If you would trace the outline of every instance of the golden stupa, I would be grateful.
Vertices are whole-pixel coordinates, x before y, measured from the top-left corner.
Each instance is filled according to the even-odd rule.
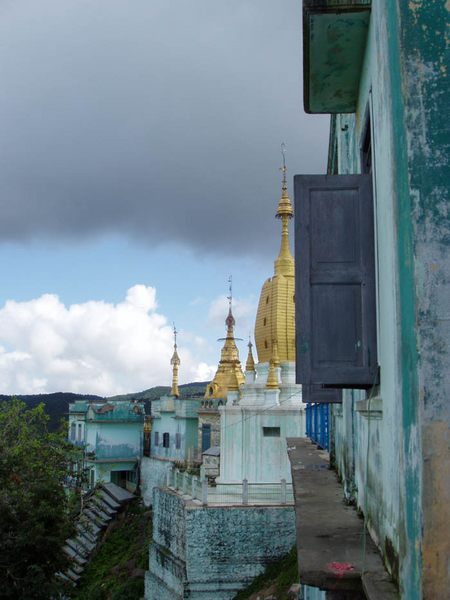
[[[227,329],[227,333],[221,353],[221,356],[217,371],[212,381],[206,386],[205,398],[218,398],[223,399],[227,397],[228,391],[237,391],[244,382],[245,379],[243,374],[239,357],[239,352],[235,342],[234,331],[235,320],[232,313],[231,300],[231,295],[230,300],[229,312],[225,322]]]
[[[258,308],[255,325],[255,341],[259,363],[273,363],[273,367],[279,366],[280,362],[295,361],[295,266],[289,243],[289,221],[293,216],[293,209],[288,194],[286,178],[286,169],[283,151],[283,168],[282,193],[275,216],[281,220],[282,226],[281,247],[274,268],[274,276],[266,280],[262,288]],[[270,377],[270,387],[275,385]]]

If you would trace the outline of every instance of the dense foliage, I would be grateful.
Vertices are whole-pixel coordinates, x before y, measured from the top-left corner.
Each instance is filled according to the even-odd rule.
[[[288,597],[288,591],[291,585],[299,582],[297,559],[297,548],[294,546],[289,553],[277,561],[267,566],[266,570],[262,574],[255,578],[249,586],[241,591],[235,596],[234,600],[247,600],[260,597],[265,597],[274,596],[279,600],[286,600]]]
[[[0,403],[0,598],[48,599],[55,596],[61,584],[53,574],[67,567],[67,559],[61,549],[64,541],[71,533],[71,520],[68,513],[66,496],[63,486],[68,464],[75,456],[76,449],[65,441],[65,433],[48,432],[49,417],[45,413],[43,404],[29,410],[22,401],[15,400]]]

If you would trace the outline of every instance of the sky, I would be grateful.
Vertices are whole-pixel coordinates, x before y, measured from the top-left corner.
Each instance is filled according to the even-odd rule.
[[[281,142],[285,142],[290,191],[294,173],[325,173],[329,123],[328,116],[306,115],[302,107],[301,4],[296,0],[132,0],[4,0],[0,5],[0,271],[0,393],[39,393],[69,391],[106,395],[139,391],[155,385],[169,384],[173,321],[179,332],[180,382],[211,379],[217,366],[226,317],[229,274],[233,275],[233,304],[241,356],[245,363],[247,336],[252,335],[260,287],[271,274],[279,245],[280,224],[273,218],[280,194]]]

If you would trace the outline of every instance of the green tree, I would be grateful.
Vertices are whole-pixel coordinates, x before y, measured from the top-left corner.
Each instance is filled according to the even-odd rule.
[[[73,458],[74,447],[66,441],[64,432],[48,432],[49,417],[45,413],[43,404],[29,410],[22,401],[14,400],[0,404],[0,597],[7,599],[47,599],[57,597],[62,584],[54,573],[67,569],[68,561],[62,549],[64,541],[73,531],[67,504],[67,497],[63,486],[68,464]]]

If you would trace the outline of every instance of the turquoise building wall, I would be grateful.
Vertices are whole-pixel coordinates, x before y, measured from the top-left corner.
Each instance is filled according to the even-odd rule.
[[[146,506],[151,506],[153,498],[153,489],[158,486],[165,486],[167,479],[167,473],[172,470],[174,462],[183,462],[197,458],[198,432],[198,411],[200,404],[200,399],[169,396],[164,396],[152,402],[152,423],[150,456],[142,458],[140,469],[141,495]],[[169,433],[169,447],[163,447],[163,433]],[[177,449],[177,434],[179,438],[179,446]]]
[[[83,437],[80,441],[77,435],[74,441],[83,445],[85,449],[85,466],[90,469],[89,482],[91,486],[95,485],[98,481],[113,482],[126,486],[134,492],[137,484],[138,464],[143,452],[143,439],[144,405],[140,403],[125,401],[108,401],[104,403],[90,403],[78,401],[69,405],[69,439],[71,439],[71,423],[75,424],[75,430],[78,434],[78,426],[82,426]]]
[[[164,396],[157,400],[152,402],[152,423],[151,456],[155,458],[162,458],[177,461],[184,461],[196,454],[198,435],[198,411],[200,399],[178,398],[171,396]],[[169,433],[169,447],[163,447],[163,433]],[[179,437],[179,446],[177,449],[177,433]],[[155,442],[158,437],[158,443]]]
[[[373,0],[368,39],[363,66],[356,114],[338,115],[332,121],[331,145],[337,144],[333,167],[339,173],[358,173],[361,140],[367,109],[371,111],[377,266],[378,359],[381,368],[380,385],[374,392],[369,403],[361,391],[345,391],[342,407],[333,407],[334,450],[336,465],[344,480],[346,491],[366,513],[369,527],[390,570],[399,583],[402,597],[409,600],[446,597],[450,588],[450,458],[448,448],[450,436],[450,405],[448,401],[450,386],[450,227],[448,189],[450,168],[447,71],[449,55],[445,40],[445,30],[449,17],[449,4],[443,1],[392,2],[387,0]]]

